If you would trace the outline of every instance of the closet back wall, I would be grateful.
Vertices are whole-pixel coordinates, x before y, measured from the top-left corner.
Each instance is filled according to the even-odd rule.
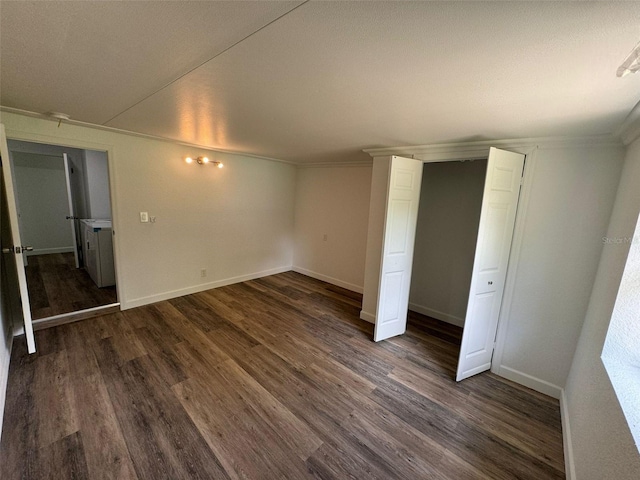
[[[416,236],[409,306],[411,310],[460,326],[464,324],[476,244],[487,161],[483,159],[469,162],[424,163],[424,167]]]

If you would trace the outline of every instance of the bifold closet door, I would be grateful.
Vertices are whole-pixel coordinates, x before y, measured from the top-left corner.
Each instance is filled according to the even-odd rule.
[[[489,155],[472,277],[456,379],[458,381],[490,369],[504,289],[524,166],[525,155],[492,148]]]
[[[415,236],[423,167],[422,161],[392,155],[390,162],[390,169],[384,230],[378,301],[375,323],[374,340],[379,341],[404,333],[406,328]]]

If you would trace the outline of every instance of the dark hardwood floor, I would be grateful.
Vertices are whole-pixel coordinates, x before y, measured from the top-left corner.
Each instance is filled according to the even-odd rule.
[[[28,266],[25,268],[33,320],[110,304],[117,302],[116,287],[110,287],[98,288],[89,275],[84,269],[76,269],[73,252],[56,254],[36,255],[28,257]]]
[[[407,334],[377,344],[371,341],[373,326],[358,319],[361,295],[290,272],[37,332],[38,353],[28,356],[22,336],[14,341],[0,453],[0,478],[7,479],[226,479],[320,478],[385,479],[562,479],[564,470],[559,402],[488,373],[457,383],[453,381],[461,329],[412,313]]]

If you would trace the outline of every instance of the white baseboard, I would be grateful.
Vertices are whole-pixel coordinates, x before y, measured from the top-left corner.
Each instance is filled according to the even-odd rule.
[[[464,327],[464,319],[427,307],[413,303],[409,303],[409,309],[416,312],[459,327]]]
[[[562,388],[558,386],[511,368],[503,366],[498,366],[493,372],[503,377],[539,392],[557,399],[561,399]]]
[[[72,253],[74,250],[73,245],[68,247],[61,247],[51,248],[35,249],[30,252],[26,252],[27,257],[28,256],[43,255],[47,254],[64,253]]]
[[[154,303],[211,289],[273,275],[293,270],[291,266],[286,266],[249,274],[229,278],[201,284],[189,287],[138,298],[130,300],[125,300],[121,301],[121,310],[125,310],[136,307]]]
[[[560,403],[562,427],[563,442],[566,480],[576,480],[575,465],[572,443],[572,439],[570,425],[570,420],[567,401],[564,388],[561,392]]]
[[[297,266],[293,266],[292,269],[295,272],[329,283],[346,289],[358,293],[363,293],[363,287],[332,277],[312,271]]]
[[[361,310],[360,314],[360,318],[370,323],[375,324],[375,315]]]

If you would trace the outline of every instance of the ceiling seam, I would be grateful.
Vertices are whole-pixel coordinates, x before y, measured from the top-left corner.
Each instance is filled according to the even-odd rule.
[[[155,95],[191,73],[217,58],[244,41],[286,16],[297,9],[311,1],[312,0],[305,0],[296,6],[275,18],[231,45],[227,47],[210,58],[204,61],[180,75],[163,86],[157,89],[132,105],[126,108],[101,124],[106,127],[107,124],[121,115]]]

